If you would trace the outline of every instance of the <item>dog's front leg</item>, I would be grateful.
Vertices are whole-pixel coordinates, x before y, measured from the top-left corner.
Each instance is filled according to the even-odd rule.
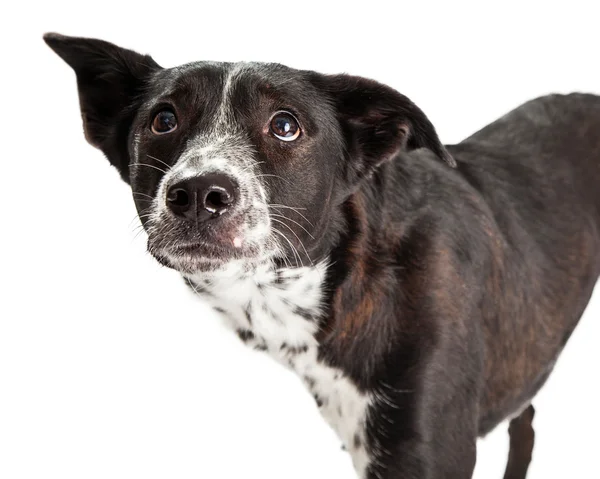
[[[364,479],[468,479],[472,477],[476,456],[477,418],[478,414],[477,396],[470,392],[467,385],[450,385],[453,378],[433,374],[424,382],[422,390],[411,392],[384,386],[374,397],[374,403],[369,413],[366,435],[371,453],[371,460]]]
[[[481,354],[475,341],[469,339],[470,334],[456,334],[456,330],[451,334],[437,335],[436,346],[428,341],[408,339],[391,361],[387,361],[385,372],[371,389],[369,410],[366,416],[365,438],[370,460],[364,474],[364,479],[468,479],[472,477],[476,456],[476,443],[478,431],[479,401],[481,386]],[[456,322],[447,323],[456,327]]]

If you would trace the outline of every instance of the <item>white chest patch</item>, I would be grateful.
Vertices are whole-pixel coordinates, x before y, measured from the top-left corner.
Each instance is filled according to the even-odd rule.
[[[326,267],[322,263],[313,267],[273,269],[270,264],[264,264],[251,273],[244,272],[243,263],[231,263],[227,268],[216,272],[188,277],[191,287],[218,311],[246,344],[259,350],[265,351],[278,361],[296,372],[313,395],[323,416],[336,432],[351,455],[359,477],[363,477],[370,461],[365,438],[365,421],[370,398],[358,390],[353,383],[341,370],[329,366],[318,359],[318,343],[315,337],[322,313],[323,280]]]

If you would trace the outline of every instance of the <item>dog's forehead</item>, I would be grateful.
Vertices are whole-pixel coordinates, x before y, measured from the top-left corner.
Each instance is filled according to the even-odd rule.
[[[155,74],[146,93],[146,99],[139,110],[140,118],[145,118],[162,106],[173,105],[186,111],[192,126],[196,133],[220,130],[254,131],[268,119],[269,115],[278,110],[290,110],[303,121],[304,126],[315,132],[317,128],[316,119],[323,123],[331,123],[331,107],[327,101],[322,101],[321,94],[313,83],[314,72],[299,70],[276,63],[242,62],[237,63],[202,61],[160,71]]]
[[[235,63],[203,61],[191,63],[157,72],[155,76],[151,91],[152,95],[171,96],[181,93],[193,93],[207,97],[214,96],[220,97],[226,89],[229,94],[235,89],[246,88],[257,90],[289,91],[291,93],[305,82],[303,72],[280,64],[272,63],[248,62],[239,62]]]

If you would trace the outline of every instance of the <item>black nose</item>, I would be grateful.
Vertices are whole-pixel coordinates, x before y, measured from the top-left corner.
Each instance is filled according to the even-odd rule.
[[[236,184],[225,174],[213,173],[186,179],[171,186],[167,189],[167,204],[170,210],[177,216],[192,221],[202,222],[220,216],[234,204],[236,197]]]

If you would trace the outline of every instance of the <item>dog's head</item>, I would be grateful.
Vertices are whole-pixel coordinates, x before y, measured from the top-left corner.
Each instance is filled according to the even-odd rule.
[[[139,216],[147,232],[149,251],[161,262],[186,274],[222,268],[235,260],[248,267],[268,260],[294,266],[316,261],[327,252],[331,226],[336,223],[340,206],[381,163],[392,160],[403,150],[426,147],[452,166],[453,160],[441,144],[430,121],[410,100],[392,89],[370,80],[346,75],[328,75],[296,70],[277,64],[199,62],[165,70],[150,58],[103,41],[49,34],[43,38],[76,72],[85,135],[88,141],[102,151],[132,189]]]

